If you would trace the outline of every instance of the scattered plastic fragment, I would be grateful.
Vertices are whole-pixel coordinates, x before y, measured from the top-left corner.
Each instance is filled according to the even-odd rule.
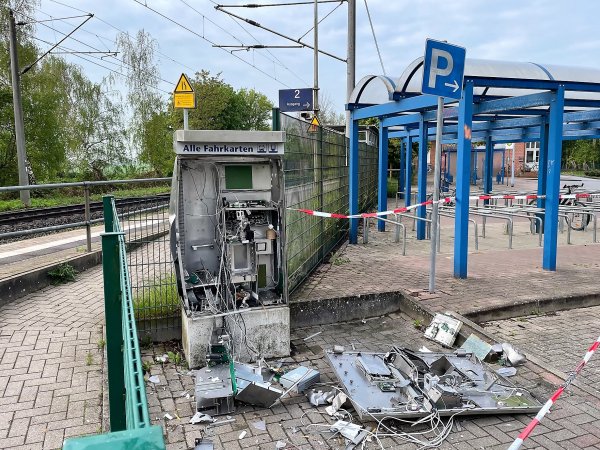
[[[340,345],[334,345],[333,350],[334,353],[339,354],[343,353],[345,351],[344,346]]]
[[[330,404],[335,396],[335,392],[333,391],[326,392],[320,391],[311,390],[307,395],[310,403],[314,406]]]
[[[212,423],[216,421],[216,419],[213,419],[210,415],[199,412],[196,412],[192,418],[190,419],[189,423],[193,424],[202,423]]]
[[[502,367],[497,370],[496,371],[497,374],[506,377],[508,377],[516,375],[517,371],[518,370],[514,367]]]
[[[431,353],[432,351],[425,346],[423,346],[417,351],[422,352]]]
[[[156,384],[160,383],[160,380],[158,375],[153,375],[148,378],[148,382],[149,381],[152,383]]]
[[[337,412],[347,400],[347,396],[344,392],[339,392],[333,399],[332,404],[324,409],[330,416],[332,416],[337,413]]]
[[[242,431],[238,437],[238,440],[240,440],[244,438],[246,436],[247,432],[245,429],[244,431]]]
[[[260,420],[260,421],[255,422],[252,424],[255,429],[262,431],[266,431],[266,424],[264,420]]]
[[[172,417],[169,413],[165,413],[163,417],[170,421],[171,420],[173,419],[173,415]]]
[[[515,348],[511,344],[507,343],[503,343],[502,348],[507,361],[513,366],[523,365],[526,361],[526,356],[522,354]]]
[[[312,338],[317,336],[322,333],[322,331],[318,331],[320,332],[317,332],[304,338],[303,340],[306,341]]]
[[[169,360],[168,356],[169,355],[165,354],[161,356],[158,356],[155,358],[157,362],[164,363],[168,362]]]
[[[286,447],[287,445],[287,443],[283,441],[279,440],[276,443],[275,448],[278,449],[282,449]]]

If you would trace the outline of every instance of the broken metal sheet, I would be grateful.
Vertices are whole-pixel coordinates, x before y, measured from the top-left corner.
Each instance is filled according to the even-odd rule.
[[[243,389],[239,390],[235,398],[239,401],[252,405],[259,406],[266,408],[270,407],[283,395],[283,391],[280,390],[271,386],[267,383],[257,382],[253,382],[246,385]]]
[[[471,334],[467,339],[459,348],[464,350],[468,353],[474,354],[479,360],[483,361],[488,355],[492,349],[492,345],[482,340],[477,336],[475,334]]]
[[[214,450],[214,443],[210,440],[206,438],[197,438],[196,437],[195,442],[194,450]]]
[[[491,369],[472,355],[436,352],[415,352],[395,346],[391,352],[379,353],[348,351],[341,354],[326,350],[326,358],[361,419],[381,418],[385,417],[414,418],[427,416],[434,407],[442,417],[466,410],[470,415],[528,413],[540,411],[541,405],[527,390],[520,388]],[[388,374],[380,367],[380,362],[387,368]]]

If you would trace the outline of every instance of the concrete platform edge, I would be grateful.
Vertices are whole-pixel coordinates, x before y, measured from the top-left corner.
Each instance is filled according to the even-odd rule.
[[[19,298],[48,286],[51,284],[51,279],[48,275],[48,272],[62,264],[66,263],[70,264],[79,272],[86,270],[97,265],[101,262],[102,256],[101,250],[97,250],[90,253],[79,255],[19,274],[0,280],[0,307],[1,307]]]

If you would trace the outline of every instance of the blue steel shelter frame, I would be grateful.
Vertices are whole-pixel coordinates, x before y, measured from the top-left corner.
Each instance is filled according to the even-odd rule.
[[[485,164],[483,184],[484,192],[492,193],[494,144],[506,143],[540,141],[539,171],[537,194],[546,196],[538,201],[538,206],[545,209],[543,259],[543,269],[551,271],[556,270],[561,157],[563,140],[592,139],[600,137],[600,83],[588,82],[509,78],[465,75],[462,96],[457,106],[455,100],[445,99],[444,122],[442,133],[442,143],[455,143],[457,147],[456,172],[456,200],[454,258],[454,277],[466,279],[468,263],[468,228],[472,141],[485,142]],[[418,142],[417,180],[418,184],[417,203],[426,201],[427,160],[428,142],[435,139],[437,97],[426,95],[404,95],[394,92],[389,101],[379,104],[349,103],[346,108],[350,111],[349,174],[349,210],[351,215],[358,213],[358,122],[368,118],[377,118],[380,125],[378,187],[378,211],[387,211],[387,160],[389,138],[400,138],[402,143],[400,181],[404,186],[404,196],[407,206],[411,200],[412,144]],[[350,244],[357,244],[358,219],[350,219]],[[417,224],[417,240],[425,239],[425,221],[419,220]],[[484,94],[493,89],[497,92],[511,92],[509,96],[489,96]],[[420,206],[415,213],[422,218],[426,217],[426,206]],[[385,222],[378,221],[378,230],[385,231]]]

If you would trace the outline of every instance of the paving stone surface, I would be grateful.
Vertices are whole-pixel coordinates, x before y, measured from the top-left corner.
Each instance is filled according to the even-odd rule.
[[[438,292],[433,296],[421,296],[421,302],[436,311],[450,309],[465,315],[484,309],[509,305],[513,303],[558,297],[568,297],[600,294],[600,244],[593,244],[591,230],[572,233],[572,245],[566,244],[566,232],[559,235],[557,272],[550,272],[542,269],[542,249],[538,247],[538,236],[530,234],[528,218],[515,222],[512,251],[507,248],[507,236],[504,230],[505,225],[497,221],[488,222],[486,228],[486,238],[479,236],[479,251],[474,250],[473,228],[470,226],[470,248],[467,279],[457,279],[453,277],[453,228],[450,217],[442,221],[442,250],[438,257],[436,284]],[[401,244],[393,242],[393,231],[376,232],[374,220],[370,227],[368,244],[363,244],[361,235],[357,245],[347,245],[329,263],[321,265],[292,296],[292,301],[314,300],[359,294],[401,291],[422,291],[428,289],[430,241],[417,241],[410,223],[405,219],[408,235],[406,256],[401,255]],[[481,217],[478,231],[481,235]]]
[[[149,386],[147,391],[153,423],[164,425],[167,449],[182,449],[191,447],[195,439],[204,436],[212,439],[218,449],[256,448],[263,449],[275,449],[278,440],[284,442],[292,449],[344,449],[346,444],[326,431],[332,420],[324,411],[324,407],[313,407],[302,395],[293,395],[271,409],[265,409],[243,406],[232,415],[236,422],[214,428],[188,424],[194,409],[193,398],[187,399],[184,393],[193,394],[193,379],[184,368],[176,368],[172,363],[162,364],[154,363],[150,371],[161,379],[159,384]],[[413,321],[405,315],[397,314],[362,321],[293,330],[292,341],[296,348],[295,356],[283,360],[291,363],[307,365],[321,371],[321,381],[328,384],[336,383],[331,370],[323,357],[323,351],[338,343],[350,349],[353,343],[357,349],[376,351],[387,350],[392,343],[415,349],[425,345],[432,350],[443,350],[434,343],[423,338],[422,332],[414,328]],[[600,430],[595,422],[600,416],[600,398],[574,388],[566,392],[547,417],[536,429],[524,447],[541,449],[600,448]],[[482,417],[459,417],[442,449],[505,449],[532,418],[528,415],[493,415]],[[561,381],[548,372],[529,362],[519,369],[513,380],[529,390],[543,403]],[[403,441],[397,437],[381,436],[381,447],[374,441],[368,443],[365,448],[416,449],[417,445]],[[150,361],[170,348],[162,346],[144,352],[143,359]],[[267,431],[259,431],[252,425],[259,420],[266,421]],[[320,331],[318,335],[305,342],[304,338]],[[166,421],[164,413],[170,414],[175,419]],[[242,439],[238,439],[243,430],[248,434]]]
[[[574,370],[590,347],[596,340],[600,334],[600,307],[592,307],[565,311],[539,316],[530,316],[499,321],[485,322],[484,327],[501,339],[512,343],[525,351],[548,363],[567,374]],[[579,381],[600,394],[600,353],[595,353],[577,377]]]
[[[0,308],[0,448],[31,449],[52,449],[61,448],[65,438],[79,435],[100,433],[102,421],[103,372],[104,355],[102,344],[103,310],[102,273],[99,267],[79,275],[78,282],[49,287],[10,303]]]

